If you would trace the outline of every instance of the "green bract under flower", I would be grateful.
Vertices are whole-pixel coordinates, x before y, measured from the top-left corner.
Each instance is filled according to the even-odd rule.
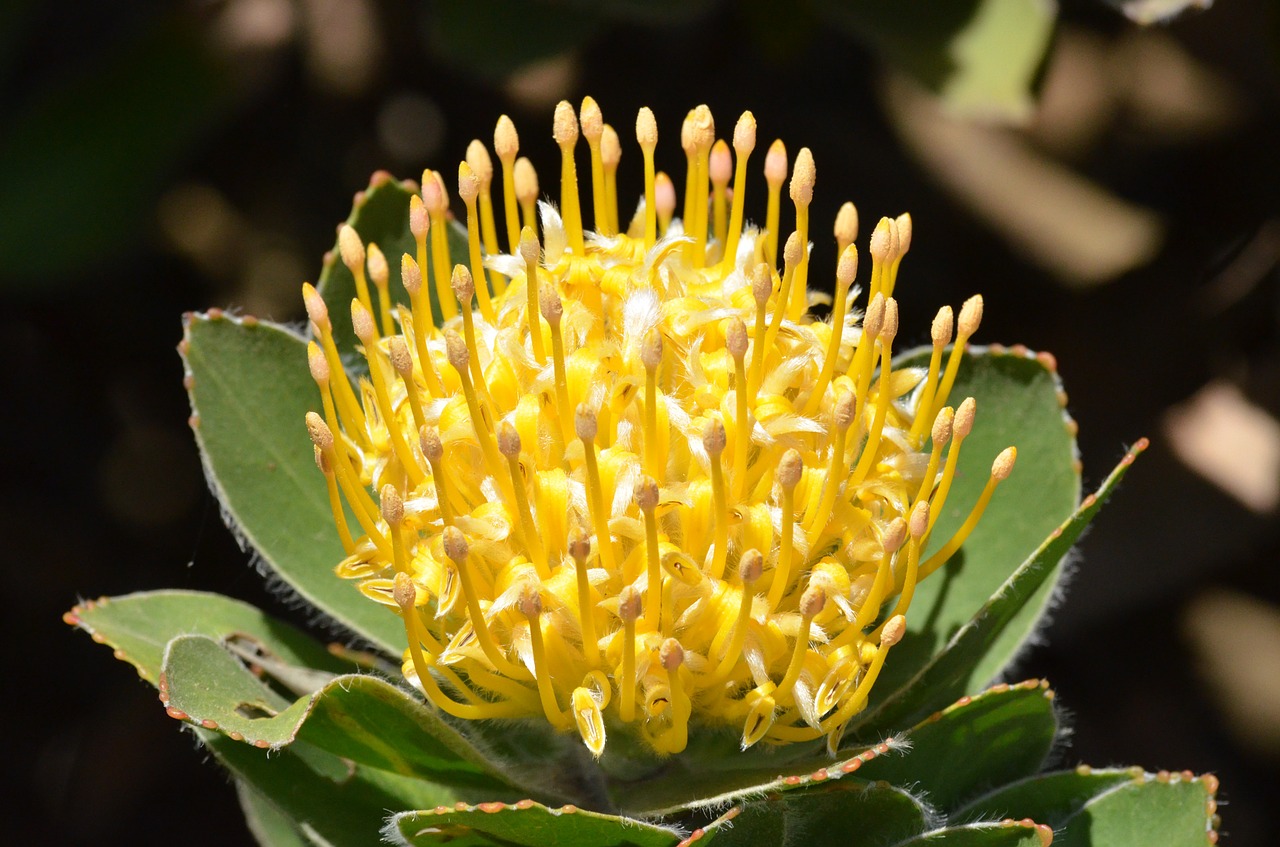
[[[559,730],[576,731],[597,756],[610,732],[633,732],[660,755],[681,752],[698,725],[740,727],[743,745],[822,739],[834,750],[848,721],[861,711],[891,648],[902,636],[915,586],[958,550],[1015,460],[1013,447],[995,457],[990,480],[960,530],[929,558],[922,557],[974,419],[974,401],[947,406],[962,352],[981,319],[982,299],[966,301],[957,322],[945,306],[933,321],[933,356],[927,369],[893,370],[899,316],[893,288],[911,237],[911,218],[881,219],[871,236],[865,313],[858,310],[857,213],[847,203],[834,226],[839,256],[830,320],[811,318],[807,244],[815,168],[807,148],[796,155],[789,185],[798,225],[778,254],[778,207],[789,164],[780,141],[764,157],[769,205],[764,228],[742,225],[747,163],[756,141],[756,121],[744,112],[729,144],[718,141],[706,106],[691,111],[681,133],[689,171],[681,219],[671,181],[655,171],[656,123],[647,108],[636,119],[645,172],[645,201],[624,230],[619,224],[614,178],[622,148],[590,97],[577,117],[567,102],[556,108],[554,135],[563,153],[560,207],[542,204],[540,241],[532,203],[538,184],[505,116],[495,133],[508,241],[499,244],[490,197],[493,168],[483,144],[473,143],[457,177],[470,237],[470,264],[450,268],[445,237],[448,200],[440,175],[427,171],[409,214],[418,250],[399,259],[413,308],[391,308],[386,257],[347,226],[340,234],[341,255],[358,284],[350,315],[369,368],[352,386],[333,341],[331,317],[314,288],[303,288],[315,335],[309,358],[324,404],[306,420],[347,555],[337,572],[403,617],[408,646],[404,672],[440,710],[464,719],[543,717]],[[574,158],[580,128],[590,147],[594,232],[583,228]],[[425,280],[431,267],[446,320],[434,327]]]

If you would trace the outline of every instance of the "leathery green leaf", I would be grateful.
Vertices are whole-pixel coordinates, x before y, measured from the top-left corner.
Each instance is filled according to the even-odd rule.
[[[1007,819],[997,822],[987,822],[943,827],[899,843],[894,847],[1046,847],[1053,842],[1053,833],[1045,826],[1030,820],[1018,820]]]
[[[1032,680],[1013,686],[1001,685],[973,697],[965,697],[899,736],[907,752],[901,756],[878,756],[862,766],[858,776],[910,787],[938,810],[949,810],[976,793],[1038,772],[1051,752],[1058,727],[1048,683]]]
[[[252,644],[257,652],[285,665],[316,670],[327,676],[351,670],[351,666],[338,660],[309,636],[250,605],[218,594],[180,590],[161,590],[83,602],[68,612],[63,620],[86,631],[97,641],[112,647],[118,658],[133,665],[141,678],[154,685],[159,684],[164,651],[170,639],[183,634],[201,635],[220,640],[233,636],[246,645]]]
[[[1055,832],[1053,844],[1074,847],[1111,847],[1153,845],[1177,847],[1208,844],[1215,825],[1217,779],[1212,776],[1196,776],[1189,772],[1151,774],[1139,769],[1093,769],[1083,766],[1078,769],[1035,776],[1006,785],[975,800],[958,811],[956,817],[1027,816],[1051,826]]]
[[[353,582],[335,577],[334,568],[345,556],[334,525],[323,475],[315,467],[313,448],[305,430],[305,414],[321,408],[319,392],[308,371],[304,340],[280,326],[248,318],[238,319],[215,312],[187,315],[182,350],[187,369],[194,430],[208,478],[234,531],[258,553],[264,563],[304,599],[338,623],[397,656],[404,647],[403,627],[396,616],[363,598]]]
[[[572,806],[553,808],[525,799],[514,804],[495,802],[469,806],[464,804],[427,810],[404,812],[393,817],[385,830],[385,838],[393,844],[419,846],[447,843],[454,847],[509,847],[513,845],[571,847],[673,847],[680,837],[673,829],[616,816],[583,810]]]
[[[786,793],[771,793],[734,809],[701,828],[696,844],[712,843],[718,847],[805,847],[816,844],[835,843],[852,847],[888,847],[919,834],[927,828],[928,815],[919,800],[905,790],[883,783],[846,778],[836,782],[809,786],[803,790]]]
[[[204,745],[237,779],[268,800],[281,815],[293,821],[309,843],[327,844],[336,847],[363,847],[378,843],[379,833],[386,819],[397,810],[456,802],[453,790],[420,780],[357,765],[305,744],[270,753],[231,739],[211,730],[198,727],[193,729]]]
[[[309,695],[292,701],[268,686],[219,643],[202,636],[179,636],[169,643],[165,655],[162,695],[168,707],[205,727],[257,746],[276,749],[301,741],[357,764],[451,786],[487,798],[513,796],[516,790],[496,764],[490,762],[451,727],[411,695],[376,677],[355,675],[336,677]],[[555,780],[543,780],[548,790]]]

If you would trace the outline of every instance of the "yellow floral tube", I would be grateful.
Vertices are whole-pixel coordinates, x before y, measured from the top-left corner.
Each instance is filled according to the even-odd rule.
[[[542,204],[540,241],[522,188],[536,179],[505,116],[496,133],[504,177],[506,239],[497,241],[491,208],[473,212],[478,177],[464,163],[457,186],[471,231],[468,261],[456,267],[443,254],[443,186],[432,172],[412,222],[419,254],[380,260],[370,277],[381,280],[388,260],[400,259],[416,296],[423,269],[452,270],[453,294],[444,327],[434,327],[426,296],[393,311],[382,283],[352,304],[369,369],[353,389],[337,355],[316,347],[311,359],[327,405],[307,419],[340,532],[358,531],[337,571],[405,621],[405,674],[440,710],[469,719],[527,717],[579,735],[597,757],[611,732],[629,733],[660,755],[679,753],[699,726],[735,727],[749,745],[826,739],[834,748],[903,632],[914,588],[962,544],[1016,454],[1006,450],[964,529],[931,558],[922,558],[975,412],[971,399],[958,413],[947,404],[960,354],[982,314],[980,297],[966,304],[945,369],[940,354],[952,336],[952,310],[945,306],[934,321],[935,350],[929,368],[894,371],[891,348],[899,327],[893,287],[911,237],[910,217],[881,218],[871,238],[866,319],[858,306],[857,210],[847,203],[835,225],[838,277],[829,281],[809,278],[808,211],[817,173],[807,148],[797,154],[789,191],[802,231],[789,236],[742,224],[747,158],[755,147],[756,123],[749,111],[712,151],[709,198],[706,157],[716,130],[705,105],[690,113],[689,221],[671,218],[671,182],[653,168],[658,130],[651,111],[642,108],[635,128],[645,170],[645,201],[622,227],[613,187],[616,135],[590,99],[581,124],[568,102],[558,105],[553,125],[562,154],[562,205]],[[594,232],[584,230],[573,154],[580,135],[591,145]],[[785,147],[775,141],[764,162],[772,227],[786,163]],[[795,313],[815,281],[836,291],[833,313],[826,321]],[[347,227],[342,251],[361,281],[365,256],[382,256]],[[468,149],[471,161],[490,161],[478,140]],[[358,521],[347,523],[338,496],[345,497]],[[606,162],[597,147],[610,138]]]

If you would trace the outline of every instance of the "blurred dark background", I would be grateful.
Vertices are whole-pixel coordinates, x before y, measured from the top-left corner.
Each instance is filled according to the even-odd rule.
[[[496,116],[512,115],[523,149],[552,184],[551,114],[556,100],[593,94],[625,142],[620,197],[640,192],[639,155],[630,131],[637,107],[650,104],[660,121],[659,163],[680,180],[679,120],[696,103],[709,103],[725,136],[743,108],[755,111],[762,140],[812,147],[817,163],[814,280],[832,275],[829,225],[843,200],[857,202],[866,234],[879,215],[911,211],[916,233],[900,289],[907,335],[924,342],[934,309],[982,290],[988,306],[980,341],[1024,344],[1056,354],[1079,430],[1087,491],[1140,435],[1154,442],[1076,553],[1069,595],[1015,676],[1048,676],[1075,729],[1061,763],[1128,764],[1219,774],[1225,844],[1266,844],[1280,784],[1280,81],[1280,8],[1261,0],[1234,0],[1148,27],[1133,20],[1185,3],[1097,3],[1029,4],[1044,17],[970,25],[992,3],[959,3],[951,21],[891,21],[864,2],[513,4],[499,0],[430,6],[361,0],[199,0],[61,5],[16,0],[0,6],[0,343],[3,371],[0,533],[6,542],[0,612],[9,649],[3,710],[9,844],[251,843],[230,785],[127,667],[58,619],[79,598],[170,586],[223,591],[301,620],[265,589],[225,530],[200,474],[176,352],[181,311],[219,306],[287,322],[301,319],[299,283],[314,278],[355,193],[378,167],[415,178],[426,165],[450,173],[473,136],[491,143]]]

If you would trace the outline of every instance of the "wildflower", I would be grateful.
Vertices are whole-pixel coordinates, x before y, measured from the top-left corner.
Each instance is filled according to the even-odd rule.
[[[533,205],[538,182],[508,118],[499,120],[494,140],[500,180],[483,145],[473,141],[455,183],[466,210],[469,262],[450,267],[445,236],[448,199],[442,175],[427,171],[409,212],[417,252],[399,257],[410,306],[393,306],[387,295],[388,259],[345,226],[338,247],[358,287],[350,318],[369,372],[352,385],[333,341],[332,317],[311,285],[303,293],[315,335],[308,356],[324,404],[306,420],[346,557],[336,571],[403,618],[408,646],[403,672],[439,710],[463,719],[542,717],[601,755],[609,731],[633,732],[658,754],[679,753],[698,726],[740,727],[742,746],[825,739],[834,751],[849,720],[861,711],[891,648],[902,638],[914,588],[961,546],[1016,457],[1012,447],[996,458],[990,482],[960,530],[930,558],[922,555],[952,483],[961,446],[974,423],[975,401],[947,406],[963,350],[982,317],[981,297],[937,313],[928,368],[894,369],[893,352],[900,325],[894,284],[911,239],[910,216],[880,219],[870,238],[871,271],[864,314],[851,306],[858,297],[857,211],[846,203],[834,225],[839,255],[830,320],[809,317],[809,213],[816,168],[807,148],[794,157],[789,186],[797,227],[779,246],[779,209],[789,161],[780,140],[763,157],[769,198],[764,229],[743,225],[747,166],[757,142],[754,117],[744,112],[729,144],[716,140],[711,112],[703,105],[688,113],[680,138],[688,162],[681,218],[672,181],[654,168],[658,131],[651,111],[641,108],[635,127],[645,173],[645,197],[623,230],[614,184],[622,146],[589,97],[579,115],[564,101],[556,109],[553,135],[562,152],[559,208],[541,203],[541,242]],[[591,231],[585,227],[574,153],[580,133],[590,149]],[[433,275],[445,322],[435,327],[425,281]],[[495,220],[501,212],[508,240],[499,244]],[[501,207],[490,199],[494,182],[501,183]]]

